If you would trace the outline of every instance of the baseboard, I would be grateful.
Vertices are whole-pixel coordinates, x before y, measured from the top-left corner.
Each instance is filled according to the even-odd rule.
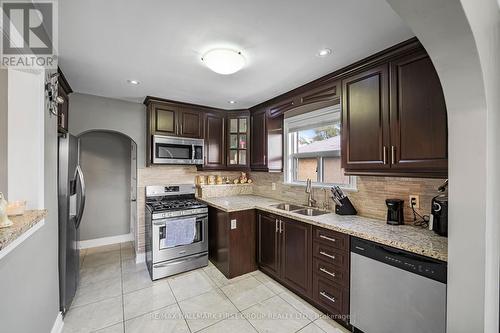
[[[136,253],[136,264],[145,262],[145,253]]]
[[[62,314],[60,311],[57,316],[53,326],[50,333],[62,333],[64,324]]]
[[[80,241],[79,242],[79,249],[84,249],[101,246],[108,245],[125,242],[131,241],[135,240],[133,236],[130,232],[129,234],[120,235],[116,236],[106,237],[95,239]]]

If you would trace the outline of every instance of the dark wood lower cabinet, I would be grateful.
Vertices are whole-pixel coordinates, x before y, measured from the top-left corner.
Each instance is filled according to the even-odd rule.
[[[226,212],[209,206],[209,236],[209,259],[228,279],[233,278],[253,271],[257,269],[255,258],[256,248],[256,236],[255,211],[251,210],[232,212]],[[236,228],[231,228],[231,220],[235,220]]]
[[[311,273],[311,225],[288,219],[280,218],[281,228],[281,253],[282,257],[281,264],[281,279],[295,290],[302,294],[310,295]]]
[[[277,216],[270,214],[257,213],[257,242],[259,245],[257,251],[257,261],[260,269],[269,275],[278,278],[280,273],[279,254],[279,221]]]
[[[349,246],[349,236],[341,233],[285,218],[267,212],[257,211],[257,262],[259,269],[273,278],[319,309],[328,314],[344,326],[349,327],[349,285],[350,281]]]

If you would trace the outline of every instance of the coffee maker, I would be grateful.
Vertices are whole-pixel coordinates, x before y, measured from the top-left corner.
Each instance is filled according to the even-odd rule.
[[[398,199],[386,199],[386,204],[388,208],[387,215],[387,224],[394,225],[400,225],[404,224],[404,200]]]

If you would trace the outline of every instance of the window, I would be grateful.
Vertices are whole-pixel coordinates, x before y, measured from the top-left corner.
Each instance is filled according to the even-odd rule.
[[[324,186],[338,185],[344,188],[355,189],[355,178],[344,175],[344,171],[341,167],[341,139],[340,106],[335,106],[292,117],[286,118],[284,126],[285,132],[285,182],[293,184],[304,184],[309,177],[315,185]]]

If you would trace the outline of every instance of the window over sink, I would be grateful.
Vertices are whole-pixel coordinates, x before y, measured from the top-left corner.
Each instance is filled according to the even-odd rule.
[[[285,182],[289,184],[304,185],[309,177],[315,186],[327,186],[338,185],[345,189],[356,189],[355,177],[346,176],[341,166],[341,124],[340,120],[341,112],[340,105],[334,106],[286,118],[284,122],[285,150]]]

